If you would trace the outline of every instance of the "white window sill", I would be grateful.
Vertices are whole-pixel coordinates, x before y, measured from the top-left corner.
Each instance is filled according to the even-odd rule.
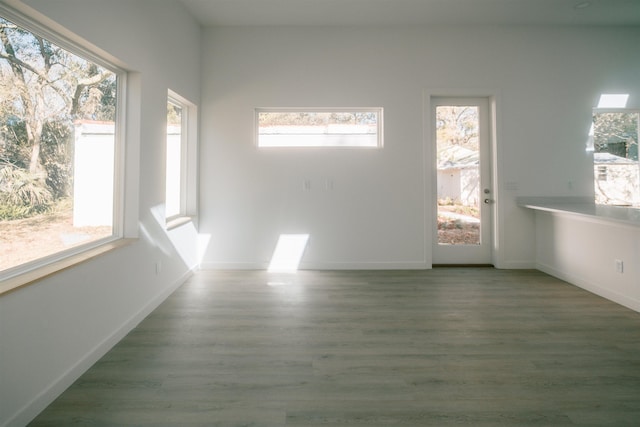
[[[167,231],[170,230],[174,229],[188,223],[192,222],[192,217],[186,216],[178,216],[180,217],[173,218],[167,221],[165,227]]]
[[[82,252],[48,264],[9,278],[0,282],[0,296],[36,282],[41,279],[78,264],[94,258],[105,253],[127,245],[138,239],[127,238],[129,239],[119,239]]]

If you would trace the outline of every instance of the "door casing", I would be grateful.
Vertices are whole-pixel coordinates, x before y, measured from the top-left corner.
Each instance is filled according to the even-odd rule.
[[[429,107],[426,111],[429,124],[428,128],[429,147],[431,147],[429,159],[425,166],[431,170],[431,190],[426,204],[431,214],[431,242],[432,265],[494,265],[494,237],[496,198],[493,184],[494,166],[492,151],[492,133],[493,123],[491,98],[487,96],[429,96]],[[436,131],[435,120],[437,107],[446,105],[452,106],[469,105],[478,106],[479,112],[480,164],[481,218],[481,245],[442,245],[438,243],[437,230],[437,198]],[[483,203],[484,199],[488,199],[488,203]],[[488,193],[483,192],[488,189]]]

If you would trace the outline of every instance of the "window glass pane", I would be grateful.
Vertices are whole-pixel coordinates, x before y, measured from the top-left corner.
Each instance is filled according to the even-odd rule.
[[[166,185],[165,216],[169,218],[182,214],[182,196],[181,192],[182,186],[182,136],[183,108],[176,103],[169,101],[167,105],[167,135],[166,158]]]
[[[115,73],[93,62],[76,55],[39,36],[0,17],[0,271],[114,235],[114,179],[115,127],[117,96],[117,77]]]
[[[258,147],[376,147],[381,146],[381,109],[371,109],[355,111],[347,110],[316,111],[310,110],[288,110],[284,111],[268,110],[257,110]]]
[[[640,179],[638,157],[638,129],[639,113],[632,111],[623,112],[595,112],[593,118],[594,177],[595,199],[597,204],[631,206],[640,207]]]

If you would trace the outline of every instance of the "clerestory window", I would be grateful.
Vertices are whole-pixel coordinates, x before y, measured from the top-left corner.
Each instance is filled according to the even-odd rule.
[[[383,143],[382,118],[382,108],[321,108],[313,109],[291,108],[260,108],[255,110],[257,146],[261,148],[286,147],[346,147],[373,148],[382,147]]]

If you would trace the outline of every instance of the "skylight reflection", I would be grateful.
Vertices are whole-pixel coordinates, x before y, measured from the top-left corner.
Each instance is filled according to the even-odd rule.
[[[601,94],[597,107],[598,108],[625,108],[628,100],[629,94]]]

